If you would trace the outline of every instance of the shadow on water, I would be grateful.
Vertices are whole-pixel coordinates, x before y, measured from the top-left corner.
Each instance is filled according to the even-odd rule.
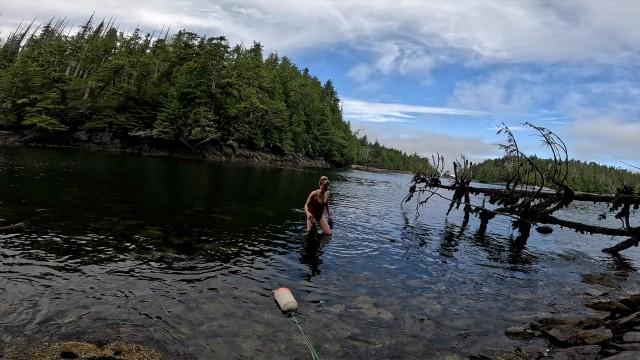
[[[304,276],[305,280],[310,280],[315,276],[321,274],[320,266],[323,262],[322,260],[323,250],[331,241],[332,236],[322,233],[318,233],[312,230],[313,231],[308,232],[303,236],[302,245],[300,249],[300,257],[299,259],[300,263],[308,266],[309,272]]]

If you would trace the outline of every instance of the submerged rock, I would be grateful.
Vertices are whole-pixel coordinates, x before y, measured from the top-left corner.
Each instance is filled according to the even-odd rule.
[[[618,286],[617,282],[608,275],[604,274],[583,274],[582,277],[582,282],[589,284],[596,285],[600,285],[606,287],[613,288],[617,288]]]
[[[620,351],[640,351],[640,343],[612,343],[611,345]]]
[[[632,309],[636,310],[640,310],[640,294],[638,293],[633,293],[619,299],[619,302]]]
[[[600,352],[601,348],[599,345],[588,345],[584,346],[580,346],[574,347],[564,350],[559,351],[553,355],[552,359],[557,360],[596,360]]]
[[[365,295],[363,295],[358,297],[353,301],[352,305],[356,308],[362,313],[366,316],[370,318],[380,318],[384,320],[392,320],[395,316],[390,312],[380,307],[375,303],[374,299]]]
[[[640,351],[626,351],[606,358],[604,359],[608,360],[636,360],[640,359]]]
[[[629,315],[625,317],[619,319],[615,321],[614,325],[619,328],[630,328],[637,325],[640,325],[640,312],[636,312],[634,313]]]
[[[520,339],[528,339],[533,338],[537,336],[537,333],[531,329],[527,326],[515,326],[508,328],[505,332],[505,334],[511,338]]]
[[[609,299],[599,299],[587,303],[586,306],[595,310],[601,311],[605,311],[622,314],[632,312],[632,310],[628,307],[622,303],[618,301]]]
[[[577,331],[573,326],[567,325],[559,325],[549,330],[545,330],[544,333],[549,340],[549,341],[558,346],[563,347],[567,347],[571,346],[578,345],[579,341],[579,337]]]
[[[582,342],[589,345],[593,345],[601,343],[612,339],[613,335],[611,330],[604,327],[599,327],[599,328],[587,330],[579,330],[578,335]]]
[[[545,234],[549,234],[553,232],[553,230],[550,226],[542,225],[544,226],[539,226],[535,228],[538,233]]]
[[[541,348],[537,347],[529,348],[522,348],[518,347],[515,351],[507,353],[500,354],[497,358],[497,360],[521,360],[540,359],[548,357],[548,348],[545,347]],[[484,360],[486,359],[490,360],[493,358],[486,357],[482,359]]]
[[[628,332],[623,335],[623,341],[631,343],[632,342],[640,342],[640,332]]]
[[[588,329],[600,327],[604,324],[604,321],[608,314],[604,314],[598,317],[596,316],[586,316],[563,314],[551,316],[538,319],[536,324],[542,329],[550,329],[559,325],[570,325],[575,328],[584,329]]]
[[[160,353],[154,350],[144,346],[136,344],[109,344],[101,346],[84,342],[61,342],[57,343],[47,343],[36,347],[28,351],[27,358],[34,360],[65,359],[93,359],[126,360],[159,360],[163,358]]]

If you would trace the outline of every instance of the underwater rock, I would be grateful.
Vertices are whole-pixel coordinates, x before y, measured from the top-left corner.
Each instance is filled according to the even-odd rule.
[[[150,348],[136,344],[107,344],[103,346],[84,342],[60,342],[58,343],[46,343],[35,347],[27,352],[27,358],[34,360],[65,359],[76,359],[131,360],[161,360],[162,357],[160,353]]]
[[[508,328],[505,332],[506,335],[511,338],[518,339],[529,339],[535,337],[536,337],[537,333],[528,327],[526,326],[515,326]]]
[[[582,277],[582,282],[589,284],[596,285],[600,285],[605,287],[614,288],[618,287],[618,283],[609,276],[605,274],[583,274]]]
[[[604,327],[598,327],[600,328],[585,330],[578,330],[578,336],[582,341],[584,343],[589,345],[593,345],[601,343],[611,339],[613,335],[611,330]]]
[[[579,337],[577,331],[573,326],[567,325],[560,325],[549,330],[545,330],[544,333],[549,340],[549,341],[558,346],[563,347],[567,347],[571,346],[578,345],[579,341]]]
[[[602,311],[606,311],[614,313],[622,314],[631,313],[632,311],[630,308],[618,301],[609,299],[598,299],[587,303],[584,305],[595,310]]]
[[[614,325],[619,328],[630,328],[637,325],[640,325],[640,312],[637,312],[632,314],[625,317],[619,319],[615,321]]]
[[[619,298],[619,302],[632,309],[636,310],[640,310],[640,294],[636,293],[632,293],[620,299]]]
[[[627,351],[605,358],[605,360],[636,360],[640,359],[640,351]]]
[[[550,226],[542,225],[543,226],[538,226],[535,228],[538,233],[545,234],[549,234],[553,232],[553,230]]]
[[[585,346],[579,346],[559,351],[553,355],[552,359],[557,360],[597,360],[601,347],[597,345],[587,345]]]
[[[623,335],[623,341],[626,342],[631,343],[636,342],[640,342],[640,332],[628,332]]]

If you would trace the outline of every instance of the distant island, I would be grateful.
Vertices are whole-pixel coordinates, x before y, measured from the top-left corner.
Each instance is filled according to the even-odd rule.
[[[144,34],[139,30],[129,33],[122,32],[110,23],[96,23],[91,18],[76,31],[70,31],[63,19],[50,21],[37,30],[33,24],[20,26],[0,42],[0,144],[27,144],[115,149],[135,152],[168,154],[181,153],[191,156],[235,156],[240,148],[244,158],[251,158],[250,152],[264,153],[258,159],[297,159],[301,158],[322,159],[334,166],[346,166],[352,164],[398,170],[414,170],[428,165],[425,159],[417,155],[409,155],[357,136],[343,119],[338,95],[330,79],[323,83],[305,68],[301,70],[287,58],[274,54],[264,57],[261,44],[231,46],[225,37],[208,37],[184,30],[174,34]]]

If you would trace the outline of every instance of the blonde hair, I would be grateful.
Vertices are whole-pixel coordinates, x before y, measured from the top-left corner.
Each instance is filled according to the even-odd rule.
[[[331,184],[330,183],[329,178],[326,176],[321,176],[319,182],[319,186],[321,187],[326,184],[327,185]]]

